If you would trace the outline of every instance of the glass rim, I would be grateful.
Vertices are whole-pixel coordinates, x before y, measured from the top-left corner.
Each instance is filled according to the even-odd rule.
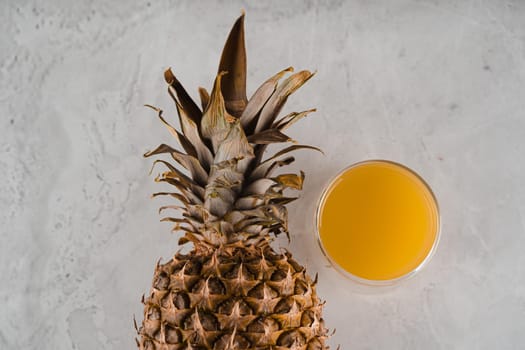
[[[315,223],[315,227],[316,239],[322,253],[329,262],[340,274],[349,279],[360,284],[370,286],[390,286],[411,278],[425,267],[435,254],[441,237],[441,217],[439,205],[435,194],[429,184],[415,171],[403,164],[394,161],[383,159],[369,159],[350,164],[338,172],[328,181],[323,190],[317,203],[316,212],[314,217]],[[361,165],[374,162],[385,163],[399,167],[407,171],[418,179],[428,191],[436,207],[436,214],[437,226],[435,238],[431,248],[423,260],[415,268],[400,276],[390,279],[378,280],[363,278],[349,272],[339,265],[328,253],[323,245],[320,235],[320,231],[319,224],[321,211],[324,206],[324,202],[329,191],[340,176],[350,170]]]

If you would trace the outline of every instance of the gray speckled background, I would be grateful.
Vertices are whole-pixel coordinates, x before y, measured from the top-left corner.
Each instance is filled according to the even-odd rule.
[[[293,169],[303,168],[308,176],[302,200],[291,206],[292,251],[314,273],[319,273],[319,292],[326,301],[325,318],[329,327],[338,329],[329,343],[348,349],[523,349],[525,345],[525,97],[525,1],[290,1],[254,2],[76,1],[55,0],[37,3],[21,1],[0,1],[0,349],[134,349],[133,313],[141,320],[140,296],[148,291],[155,261],[161,256],[167,258],[175,251],[177,238],[168,234],[169,226],[158,222],[158,201],[149,201],[148,194],[159,189],[147,174],[151,162],[141,159],[142,152],[171,139],[151,112],[141,106],[145,102],[171,109],[162,76],[163,68],[170,66],[193,94],[199,85],[210,87],[225,37],[241,7],[246,8],[250,92],[266,77],[289,65],[318,70],[316,77],[290,99],[287,110],[318,107],[318,112],[293,128],[290,136],[325,149],[326,156],[301,152]],[[312,219],[322,187],[334,173],[349,163],[369,158],[385,158],[402,162],[420,172],[434,188],[442,206],[443,232],[440,248],[429,266],[419,275],[396,288],[380,291],[358,290],[329,267],[314,241]]]

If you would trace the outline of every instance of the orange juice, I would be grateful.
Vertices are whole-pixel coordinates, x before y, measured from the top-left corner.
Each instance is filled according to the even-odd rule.
[[[317,223],[320,243],[325,253],[334,264],[348,273],[361,279],[376,281],[385,281],[397,279],[414,271],[422,264],[433,249],[439,232],[439,215],[436,201],[430,189],[420,177],[404,166],[391,162],[374,160],[356,164],[343,171],[329,186],[321,200],[317,216]]]

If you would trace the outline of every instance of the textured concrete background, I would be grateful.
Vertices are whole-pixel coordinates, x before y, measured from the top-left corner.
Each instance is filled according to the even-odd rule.
[[[294,169],[305,169],[307,180],[302,200],[291,206],[292,252],[314,273],[319,273],[319,293],[327,300],[325,316],[329,327],[338,329],[330,344],[348,349],[523,349],[525,345],[525,163],[525,1],[295,1],[249,2],[81,1],[54,0],[41,3],[18,0],[0,2],[0,349],[134,349],[132,317],[142,318],[140,296],[148,290],[156,259],[169,256],[176,250],[177,237],[168,235],[169,226],[158,222],[157,208],[162,202],[148,200],[149,193],[159,189],[147,174],[151,162],[141,159],[142,152],[171,139],[143,102],[171,109],[162,76],[163,69],[170,65],[193,94],[199,85],[211,87],[225,35],[242,8],[246,8],[250,92],[266,77],[289,65],[318,70],[316,77],[291,98],[287,111],[318,107],[318,112],[295,127],[290,136],[325,149],[326,155],[300,153]],[[317,200],[327,180],[345,165],[368,158],[386,158],[405,163],[422,174],[434,188],[442,206],[443,236],[439,250],[429,266],[412,280],[390,290],[358,290],[329,267],[313,239],[313,217]]]

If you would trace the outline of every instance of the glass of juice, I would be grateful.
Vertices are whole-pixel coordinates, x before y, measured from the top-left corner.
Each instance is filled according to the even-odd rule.
[[[319,243],[323,252],[332,264],[345,275],[358,282],[374,285],[389,285],[413,275],[425,265],[433,254],[439,241],[440,229],[440,219],[437,201],[432,191],[423,179],[410,169],[395,162],[383,160],[368,160],[351,165],[339,173],[330,183],[322,195],[316,212],[316,224]]]

